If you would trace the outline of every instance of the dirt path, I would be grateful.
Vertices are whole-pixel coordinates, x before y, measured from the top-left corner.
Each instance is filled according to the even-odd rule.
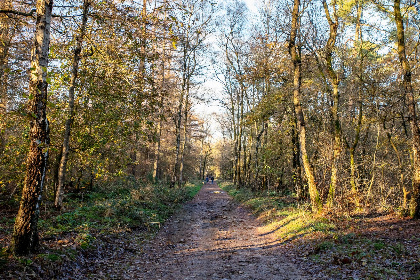
[[[304,279],[293,266],[284,257],[270,234],[262,232],[258,221],[245,209],[239,206],[223,191],[215,184],[205,184],[196,197],[166,223],[154,240],[144,246],[143,252],[131,261],[131,265],[122,271],[118,278],[133,279],[169,279],[173,280],[184,279]]]

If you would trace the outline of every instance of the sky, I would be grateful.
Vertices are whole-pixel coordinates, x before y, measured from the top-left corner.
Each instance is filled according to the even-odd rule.
[[[258,0],[245,0],[243,1],[247,4],[248,8],[251,12],[252,13],[256,13],[257,11],[256,2],[257,4]]]
[[[204,103],[202,102],[195,105],[193,109],[198,115],[205,119],[209,122],[211,133],[211,137],[210,141],[214,143],[223,137],[220,126],[217,121],[215,114],[223,114],[223,109],[217,101],[214,101],[209,103]],[[202,85],[202,88],[200,89],[205,91],[208,98],[216,98],[222,95],[221,92],[223,89],[222,85],[216,81],[210,79]],[[258,10],[256,6],[258,1],[263,1],[261,0],[244,0],[249,9],[251,14],[256,14]]]

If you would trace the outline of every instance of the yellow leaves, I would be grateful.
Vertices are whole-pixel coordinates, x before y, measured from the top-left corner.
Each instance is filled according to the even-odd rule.
[[[356,5],[356,1],[354,0],[343,0],[339,2],[340,7],[339,12],[339,16],[342,17],[348,16],[352,11],[353,7]]]
[[[273,48],[277,45],[276,44],[275,42],[269,42],[271,43],[267,43],[267,47],[271,49],[275,49]]]
[[[416,15],[418,14],[418,12],[415,6],[412,6],[408,7],[408,8],[406,12],[408,13],[406,14],[411,13],[413,14]]]

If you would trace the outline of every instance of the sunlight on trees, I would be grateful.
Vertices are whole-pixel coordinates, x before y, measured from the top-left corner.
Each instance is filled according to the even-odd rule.
[[[42,196],[44,207],[65,211],[67,193],[93,190],[96,184],[128,177],[179,188],[194,179],[202,179],[210,173],[221,179],[232,180],[238,188],[281,193],[307,205],[315,212],[344,212],[395,211],[418,218],[420,213],[420,131],[418,122],[419,28],[419,7],[415,1],[391,0],[308,1],[302,0],[256,1],[251,13],[244,1],[168,0],[119,1],[107,0],[48,0],[26,1],[5,0],[0,2],[0,200],[8,210],[17,213],[13,243],[15,254],[26,254],[36,249],[38,242],[37,224]],[[223,109],[217,117],[222,137],[215,139],[206,118],[194,111],[195,104],[215,102],[212,94],[205,94],[204,81],[220,82],[223,91],[218,102]]]

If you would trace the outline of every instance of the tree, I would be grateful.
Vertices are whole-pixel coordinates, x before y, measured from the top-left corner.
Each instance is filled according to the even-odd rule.
[[[47,73],[51,22],[52,14],[53,0],[38,0],[36,3],[36,26],[33,46],[31,56],[31,71],[29,89],[28,116],[30,119],[30,148],[27,160],[27,166],[25,182],[19,209],[15,222],[12,247],[14,252],[19,255],[26,254],[36,249],[39,243],[38,230],[37,226],[39,215],[39,211],[45,179],[49,149],[49,126],[46,114],[47,100]]]
[[[401,65],[403,77],[403,90],[407,99],[407,103],[410,120],[410,124],[412,136],[413,162],[413,191],[410,206],[410,215],[414,218],[420,218],[420,131],[417,114],[417,102],[414,96],[414,92],[412,84],[412,72],[406,53],[406,48],[404,26],[403,17],[401,13],[401,0],[394,0],[394,15],[397,31],[397,45],[398,57]]]
[[[76,45],[74,51],[72,70],[72,74],[68,93],[69,97],[68,108],[68,117],[66,121],[60,163],[58,173],[58,183],[56,195],[55,200],[55,208],[60,209],[62,205],[64,190],[65,175],[66,171],[70,144],[71,127],[74,120],[74,98],[76,85],[78,74],[80,60],[81,58],[82,46],[85,35],[86,25],[87,25],[88,15],[90,4],[90,0],[84,0],[83,4],[82,15],[82,20],[81,24],[80,31],[76,38]]]
[[[172,184],[177,183],[181,185],[183,178],[183,163],[185,148],[188,140],[187,135],[188,116],[191,104],[190,101],[191,88],[193,87],[193,77],[200,73],[200,65],[197,57],[199,52],[203,52],[205,44],[205,40],[209,34],[209,23],[212,18],[213,5],[206,0],[190,0],[178,2],[179,11],[177,25],[176,35],[178,39],[178,45],[180,46],[179,57],[180,86],[177,110],[174,116],[176,135],[176,144],[175,148],[176,152],[172,178]],[[201,14],[207,12],[207,15]]]
[[[302,65],[301,54],[301,46],[297,43],[297,39],[299,28],[299,18],[300,14],[299,10],[300,4],[300,0],[294,0],[294,3],[292,13],[292,19],[289,43],[289,51],[293,68],[293,101],[297,122],[297,128],[299,136],[299,142],[300,152],[307,179],[312,209],[315,212],[320,210],[321,202],[315,181],[313,170],[308,155],[306,147],[306,134],[305,121],[300,100],[301,98],[301,69]]]
[[[337,1],[333,0],[331,4],[333,11],[332,17],[330,14],[329,8],[326,0],[323,0],[324,9],[329,25],[329,37],[325,49],[325,57],[328,75],[333,89],[332,94],[333,99],[331,108],[332,120],[332,128],[334,140],[333,143],[333,158],[331,168],[331,179],[327,202],[327,206],[331,207],[334,203],[337,182],[338,162],[340,158],[341,150],[341,126],[339,116],[339,84],[340,82],[339,77],[333,66],[333,51],[336,42],[338,29],[338,24]]]

